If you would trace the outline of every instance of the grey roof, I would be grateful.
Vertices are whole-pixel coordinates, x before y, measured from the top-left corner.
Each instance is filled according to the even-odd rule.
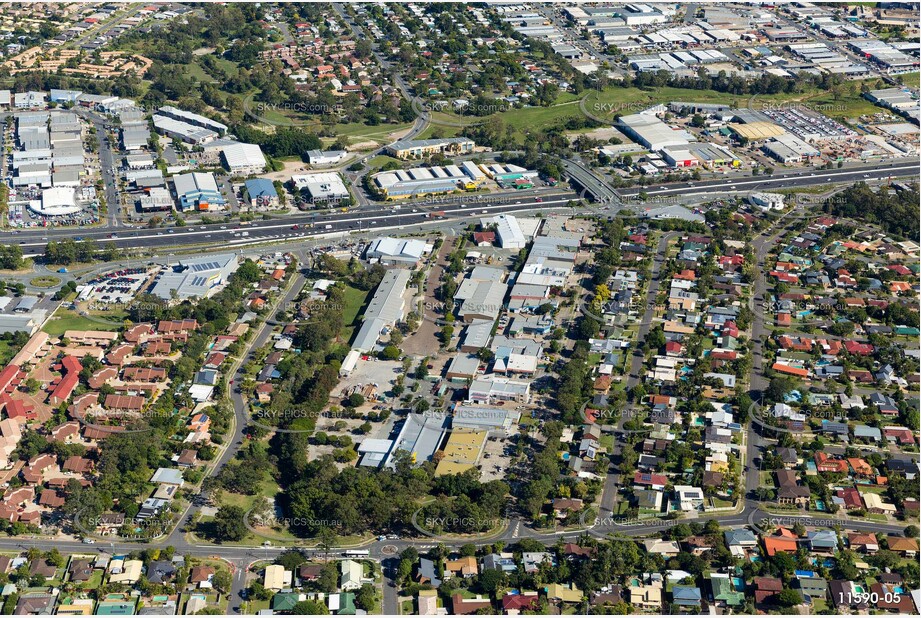
[[[419,569],[418,571],[420,576],[427,578],[433,586],[438,587],[441,583],[441,579],[438,577],[437,570],[433,561],[426,558],[420,558]]]
[[[445,435],[449,419],[448,415],[436,416],[424,416],[420,414],[410,413],[407,418],[396,439],[385,464],[392,467],[393,456],[397,450],[404,450],[414,454],[416,462],[420,464],[430,459],[441,444]]]
[[[158,468],[150,480],[152,483],[165,483],[177,485],[183,484],[183,474],[181,470],[172,468]]]
[[[860,424],[861,425],[855,425],[854,432],[855,437],[860,438],[866,438],[876,440],[881,440],[881,432],[878,428]]]
[[[173,576],[176,572],[176,567],[169,561],[160,560],[158,561],[151,562],[147,570],[147,577],[150,582],[156,584],[165,582]]]
[[[812,547],[827,547],[832,548],[837,547],[838,541],[836,533],[830,530],[818,530],[807,533],[807,537]]]
[[[518,412],[512,409],[501,409],[459,404],[455,408],[453,414],[452,429],[467,428],[480,430],[501,429],[508,429],[513,422],[517,422],[520,416]]]
[[[757,539],[754,533],[744,527],[739,529],[731,530],[727,530],[724,535],[727,545],[757,544]]]
[[[674,586],[672,591],[674,603],[683,604],[700,605],[701,601],[701,592],[698,587],[686,586]]]
[[[465,347],[473,347],[482,348],[487,346],[490,336],[492,332],[493,322],[486,320],[475,320],[467,325],[462,345]]]
[[[412,273],[408,270],[402,269],[394,269],[386,272],[364,314],[364,321],[353,342],[352,349],[368,352],[373,350],[383,328],[391,326],[403,317],[404,304],[403,295]]]
[[[447,370],[448,374],[458,374],[464,376],[472,376],[476,374],[480,363],[479,359],[476,355],[460,353],[454,356],[451,361]]]

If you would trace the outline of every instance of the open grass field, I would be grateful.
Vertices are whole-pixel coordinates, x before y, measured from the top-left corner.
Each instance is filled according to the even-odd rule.
[[[879,112],[879,108],[863,98],[860,93],[862,82],[847,83],[836,93],[816,89],[794,94],[785,93],[754,96],[729,94],[710,90],[686,89],[670,87],[643,89],[637,87],[623,88],[612,87],[600,92],[593,91],[579,95],[564,92],[550,107],[529,107],[502,112],[495,115],[513,129],[520,140],[528,130],[565,121],[572,118],[584,117],[586,112],[596,119],[613,123],[615,116],[636,113],[654,105],[676,101],[726,104],[736,108],[752,107],[758,109],[766,104],[805,103],[836,119],[844,119]],[[482,122],[484,119],[472,119],[446,112],[434,112],[432,116],[432,123],[420,137],[425,138],[436,134],[446,137],[458,135],[463,129],[462,125]],[[919,73],[902,76],[907,84],[917,85]]]
[[[68,330],[93,330],[116,331],[120,328],[121,324],[110,323],[106,320],[96,319],[78,315],[70,311],[59,309],[48,321],[44,326],[42,330],[54,337],[60,337]]]
[[[398,164],[402,164],[402,161],[394,157],[386,155],[377,155],[369,160],[368,165],[372,168],[381,168],[387,164],[393,162]]]
[[[914,72],[910,73],[906,73],[896,77],[901,79],[902,83],[907,86],[917,89],[921,88],[921,72]]]
[[[346,341],[351,341],[355,328],[356,319],[366,304],[368,292],[347,286],[344,295],[343,322],[346,326],[342,330],[340,334],[341,338]]]

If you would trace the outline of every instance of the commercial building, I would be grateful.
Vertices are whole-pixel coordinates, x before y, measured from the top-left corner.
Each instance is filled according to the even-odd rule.
[[[729,129],[736,134],[752,141],[759,141],[777,137],[784,134],[786,131],[775,123],[764,120],[758,120],[742,124],[733,124],[729,125]]]
[[[393,269],[386,272],[373,297],[365,311],[363,324],[358,331],[352,344],[352,349],[367,353],[374,349],[380,336],[385,329],[391,328],[398,322],[403,319],[406,306],[404,294],[411,277],[411,271],[403,269]]]
[[[502,164],[494,163],[492,164],[482,164],[481,167],[491,179],[495,180],[497,183],[506,184],[521,180],[532,180],[538,177],[538,172],[534,170],[530,170],[513,164]]]
[[[434,454],[440,447],[447,432],[449,417],[445,415],[426,415],[411,413],[407,417],[393,445],[388,458],[383,465],[393,467],[393,456],[400,450],[410,452],[413,463],[420,463],[430,460]]]
[[[498,402],[507,402],[528,403],[530,396],[530,384],[496,376],[485,376],[474,380],[468,390],[468,402],[483,405],[492,405]]]
[[[168,190],[162,187],[152,187],[145,190],[145,194],[141,195],[138,201],[139,207],[143,212],[160,211],[168,211],[172,210],[174,203],[173,199]]]
[[[515,410],[477,406],[466,404],[457,404],[454,409],[452,425],[454,429],[463,428],[481,431],[509,432],[520,419],[520,413]]]
[[[495,225],[500,245],[503,249],[512,249],[516,250],[524,248],[527,242],[516,217],[512,215],[501,214],[490,218],[485,218],[481,219],[481,224],[484,228]]]
[[[385,150],[388,154],[400,159],[420,158],[440,153],[450,155],[468,154],[474,152],[475,144],[472,140],[461,137],[454,138],[411,140],[401,140],[387,146]]]
[[[652,114],[642,113],[624,116],[619,119],[619,126],[629,137],[651,150],[658,150],[670,146],[685,146],[694,139],[687,132],[673,129]]]
[[[180,300],[207,297],[215,293],[220,286],[228,281],[231,274],[236,271],[238,264],[237,255],[230,253],[211,255],[181,261],[170,269],[166,269],[159,274],[155,281],[150,293],[164,300]]]
[[[762,151],[766,154],[779,162],[786,164],[799,162],[805,157],[820,156],[820,151],[808,143],[793,134],[788,133],[784,133],[765,143],[762,147]]]
[[[440,447],[447,432],[449,417],[445,415],[425,415],[412,413],[407,416],[395,440],[367,439],[357,448],[362,457],[359,466],[394,467],[394,456],[401,450],[410,454],[413,463],[420,464],[431,459],[434,454]]]
[[[266,160],[260,147],[254,144],[240,143],[236,143],[225,147],[222,151],[222,155],[225,167],[234,175],[245,175],[256,174],[264,172],[266,168]]]
[[[454,427],[450,434],[442,452],[442,456],[436,467],[435,475],[439,476],[447,474],[461,474],[476,467],[484,451],[488,436],[488,432]]]
[[[776,193],[758,192],[750,194],[747,199],[752,204],[763,210],[782,210],[784,207],[784,195]]]
[[[192,144],[203,144],[218,138],[218,133],[212,130],[184,122],[165,116],[155,113],[152,117],[155,129],[160,133],[174,139],[178,139],[184,142]]]
[[[226,204],[226,201],[220,192],[213,174],[209,173],[189,173],[174,177],[174,186],[181,210],[188,210],[192,209],[203,211],[218,209]]]
[[[129,151],[142,149],[147,147],[151,134],[147,122],[136,122],[129,124],[122,124],[121,129],[121,142],[124,149]]]
[[[904,116],[913,120],[915,124],[919,124],[919,117],[921,117],[921,111],[917,94],[907,87],[900,88],[891,88],[871,91],[863,95],[870,101],[892,110]]]
[[[344,200],[350,199],[350,194],[341,177],[337,172],[323,172],[292,176],[292,180],[297,188],[307,193],[306,197],[314,204],[327,203],[337,204]]]
[[[0,334],[5,333],[25,332],[32,336],[44,323],[47,316],[47,310],[41,310],[35,310],[28,313],[10,314],[0,314]]]
[[[347,151],[340,150],[330,151],[311,150],[307,152],[308,163],[311,165],[327,166],[336,164],[343,160],[348,155]]]
[[[495,321],[504,305],[504,299],[509,287],[506,283],[499,281],[480,281],[475,283],[471,295],[463,300],[457,314],[463,321],[468,323],[478,320]]]
[[[278,206],[279,202],[279,197],[273,182],[267,179],[256,178],[245,181],[245,186],[249,201],[254,207],[265,208],[273,208]]]
[[[158,110],[159,115],[170,118],[195,126],[201,127],[222,134],[226,133],[228,129],[227,125],[195,113],[186,111],[170,106],[163,106]]]
[[[29,208],[38,214],[49,217],[70,215],[80,211],[81,207],[77,205],[75,190],[71,187],[51,187],[43,190],[40,202],[34,200],[29,202]]]
[[[372,241],[366,249],[365,258],[370,261],[379,261],[384,264],[392,264],[415,265],[428,253],[432,251],[432,245],[416,239],[403,239],[388,237],[382,237]]]
[[[377,173],[372,179],[376,187],[387,199],[420,197],[425,195],[449,193],[459,190],[476,188],[482,179],[483,174],[476,175],[465,165],[463,172],[457,165],[449,165],[443,167],[435,166],[428,168],[416,168]]]

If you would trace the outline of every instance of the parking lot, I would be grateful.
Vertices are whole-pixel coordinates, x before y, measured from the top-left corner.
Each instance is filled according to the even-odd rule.
[[[484,451],[479,463],[481,470],[481,482],[485,483],[494,480],[505,480],[505,477],[512,464],[512,454],[514,447],[506,437],[490,436],[487,440]]]
[[[825,116],[805,109],[792,108],[762,110],[762,113],[780,126],[801,138],[808,141],[812,139],[836,139],[856,137],[856,132]]]
[[[78,302],[88,302],[91,307],[98,304],[105,305],[117,304],[123,306],[127,306],[137,294],[142,287],[151,279],[155,272],[142,267],[138,267],[109,272],[99,276],[87,282],[81,291],[78,298]]]

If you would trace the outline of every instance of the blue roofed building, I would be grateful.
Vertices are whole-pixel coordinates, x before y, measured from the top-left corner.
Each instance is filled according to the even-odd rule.
[[[673,603],[681,607],[701,607],[701,601],[702,597],[700,588],[692,586],[683,586],[679,585],[673,587],[672,591],[673,599]]]
[[[214,177],[211,173],[196,173],[180,174],[174,178],[175,189],[181,210],[198,210],[203,211],[220,209],[227,203],[219,190]]]
[[[259,208],[275,208],[279,203],[279,197],[273,182],[267,179],[258,178],[245,181],[245,186],[248,198],[252,206]]]

